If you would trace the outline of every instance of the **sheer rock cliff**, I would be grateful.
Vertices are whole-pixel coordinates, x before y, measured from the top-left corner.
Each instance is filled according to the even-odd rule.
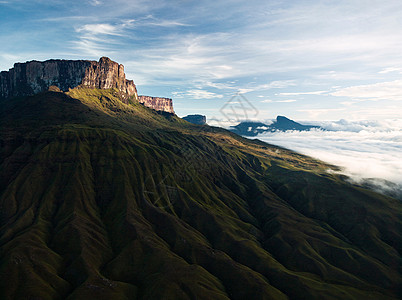
[[[158,97],[144,96],[142,95],[138,97],[140,103],[141,103],[148,107],[158,111],[164,111],[170,113],[174,113],[172,99],[168,98]]]
[[[24,63],[16,63],[12,69],[0,73],[0,99],[5,99],[23,96],[30,96],[45,91],[54,86],[65,92],[74,88],[91,88],[106,89],[115,88],[120,91],[122,102],[128,103],[129,98],[135,101],[139,100],[136,86],[132,80],[127,80],[125,74],[123,65],[113,61],[109,58],[103,56],[99,61],[79,60],[63,60],[31,61]],[[172,99],[165,98],[142,96],[140,102],[146,106],[156,110],[174,113]]]

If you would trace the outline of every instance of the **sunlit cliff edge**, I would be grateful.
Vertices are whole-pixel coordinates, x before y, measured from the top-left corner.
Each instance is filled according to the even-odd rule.
[[[31,61],[23,63],[17,63],[8,71],[4,71],[0,73],[0,99],[4,99],[16,97],[33,95],[48,90],[51,86],[55,86],[64,92],[74,88],[91,88],[106,89],[115,88],[119,90],[122,101],[127,103],[129,99],[135,100],[150,108],[160,111],[174,113],[172,99],[167,98],[144,96],[138,96],[137,89],[133,80],[126,79],[123,65],[113,61],[109,58],[103,56],[99,61],[79,60],[63,60]]]

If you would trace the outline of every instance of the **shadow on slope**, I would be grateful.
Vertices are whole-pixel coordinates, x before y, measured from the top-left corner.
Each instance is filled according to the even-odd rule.
[[[34,297],[45,299],[279,299],[318,298],[322,299],[397,298],[401,290],[401,203],[391,198],[346,183],[334,174],[327,174],[328,165],[310,158],[260,142],[247,140],[221,129],[189,125],[174,116],[163,116],[138,104],[122,104],[113,90],[73,90],[69,94],[47,93],[6,103],[1,107],[0,152],[0,296],[5,299],[23,299]]]

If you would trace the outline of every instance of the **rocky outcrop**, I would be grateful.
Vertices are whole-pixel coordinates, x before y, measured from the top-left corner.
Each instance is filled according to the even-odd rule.
[[[12,69],[0,73],[0,98],[10,98],[20,96],[32,95],[47,90],[52,86],[58,87],[61,91],[67,91],[71,88],[81,87],[105,89],[116,88],[121,92],[122,99],[127,101],[131,97],[138,98],[136,87],[133,81],[125,79],[124,66],[113,61],[106,57],[102,57],[99,61],[77,60],[50,60],[42,62],[36,61],[32,61],[24,63],[16,63]]]
[[[200,125],[205,125],[206,123],[206,116],[197,114],[193,114],[195,115],[188,115],[182,118],[185,120],[193,124]]]
[[[126,79],[123,65],[117,63],[106,57],[102,57],[99,61],[79,60],[63,60],[31,61],[24,63],[16,63],[12,69],[0,73],[0,99],[6,99],[21,96],[27,96],[36,94],[50,89],[54,91],[58,89],[64,92],[74,88],[93,88],[104,89],[117,88],[121,93],[121,98],[123,102],[128,103],[129,98],[137,100],[144,105],[153,109],[170,113],[174,113],[172,99],[167,98],[144,96],[138,97],[136,86],[133,81]]]
[[[157,97],[145,96],[138,96],[138,99],[141,104],[148,107],[158,111],[162,111],[174,114],[172,99],[168,98]]]

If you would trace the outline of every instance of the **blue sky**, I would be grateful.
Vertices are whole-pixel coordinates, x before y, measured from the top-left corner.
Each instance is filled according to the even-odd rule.
[[[194,113],[206,114],[208,118],[224,119],[219,110],[237,93],[241,93],[258,111],[258,115],[248,116],[261,120],[270,119],[280,114],[298,120],[376,120],[402,118],[402,2],[390,0],[308,1],[243,1],[231,0],[209,1],[125,1],[84,0],[78,1],[0,0],[0,70],[8,70],[16,62],[56,58],[97,60],[103,55],[125,65],[127,77],[135,81],[140,94],[172,97],[178,116]]]

